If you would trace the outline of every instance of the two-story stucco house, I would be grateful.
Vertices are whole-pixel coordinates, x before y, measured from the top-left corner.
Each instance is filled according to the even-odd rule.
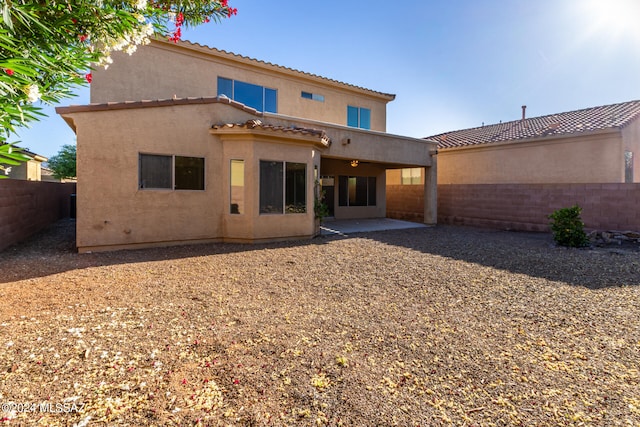
[[[318,228],[313,206],[322,193],[331,215],[337,218],[373,218],[386,216],[386,170],[401,168],[425,168],[424,207],[426,223],[436,223],[436,143],[386,133],[386,106],[395,96],[184,41],[178,42],[154,41],[131,56],[119,55],[108,69],[94,71],[90,105],[61,107],[56,110],[77,133],[77,244],[79,251],[103,250],[197,242],[251,242],[314,237]]]

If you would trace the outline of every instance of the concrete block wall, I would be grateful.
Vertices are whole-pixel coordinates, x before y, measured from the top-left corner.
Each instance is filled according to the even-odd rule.
[[[0,183],[0,251],[23,240],[54,222],[60,219],[69,217],[71,195],[76,192],[76,183],[64,183],[2,179]]]
[[[438,185],[438,224],[455,224],[504,229],[531,231],[550,231],[548,214],[558,209],[578,204],[582,209],[582,219],[587,229],[606,230],[640,230],[640,184],[609,183],[605,184],[460,184]],[[410,188],[422,186],[396,186],[396,188],[387,188],[387,215],[392,218],[405,219],[422,212],[420,196],[422,189]]]
[[[387,217],[397,219],[419,222],[424,222],[424,189],[423,185],[387,185],[386,189]]]

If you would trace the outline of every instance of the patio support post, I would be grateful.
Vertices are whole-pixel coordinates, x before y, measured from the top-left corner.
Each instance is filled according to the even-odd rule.
[[[433,155],[431,166],[424,168],[424,174],[425,178],[424,187],[424,224],[436,225],[437,221],[437,157]]]

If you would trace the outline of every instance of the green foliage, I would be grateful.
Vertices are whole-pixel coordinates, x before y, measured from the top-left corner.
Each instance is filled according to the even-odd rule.
[[[94,65],[107,66],[111,61],[110,52],[123,51],[132,54],[138,45],[147,44],[154,34],[175,41],[180,39],[180,26],[196,26],[212,19],[216,21],[236,13],[235,9],[228,6],[227,0],[204,1],[200,0],[80,0],[52,1],[4,0],[0,3],[0,144],[6,143],[9,137],[16,129],[42,117],[43,113],[36,103],[54,104],[73,94],[73,88],[91,82],[90,70]],[[0,164],[7,164],[4,157],[0,157]]]
[[[328,207],[324,201],[316,199],[314,202],[314,209],[315,217],[317,218],[322,222],[323,218],[329,215]]]
[[[72,178],[76,177],[76,145],[64,145],[57,154],[51,157],[48,162],[49,168],[53,170],[53,176],[57,179]]]
[[[0,179],[6,178],[10,171],[12,166],[16,166],[23,162],[24,162],[30,159],[22,153],[21,149],[16,147],[12,144],[0,144]]]
[[[319,219],[322,223],[323,218],[329,215],[329,212],[327,204],[324,201],[326,193],[325,191],[321,191],[321,187],[320,183],[317,179],[315,182],[315,189],[314,194],[315,192],[314,203],[314,211],[315,217]]]
[[[562,246],[575,247],[583,247],[588,245],[589,241],[584,229],[584,224],[581,219],[581,209],[578,205],[568,208],[564,208],[554,211],[549,217],[552,221],[550,224],[556,243]]]

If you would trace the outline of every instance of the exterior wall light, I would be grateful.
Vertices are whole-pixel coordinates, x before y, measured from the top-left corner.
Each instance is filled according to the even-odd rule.
[[[358,160],[352,160],[350,163],[353,168],[354,166],[354,168],[358,166],[359,162]]]

